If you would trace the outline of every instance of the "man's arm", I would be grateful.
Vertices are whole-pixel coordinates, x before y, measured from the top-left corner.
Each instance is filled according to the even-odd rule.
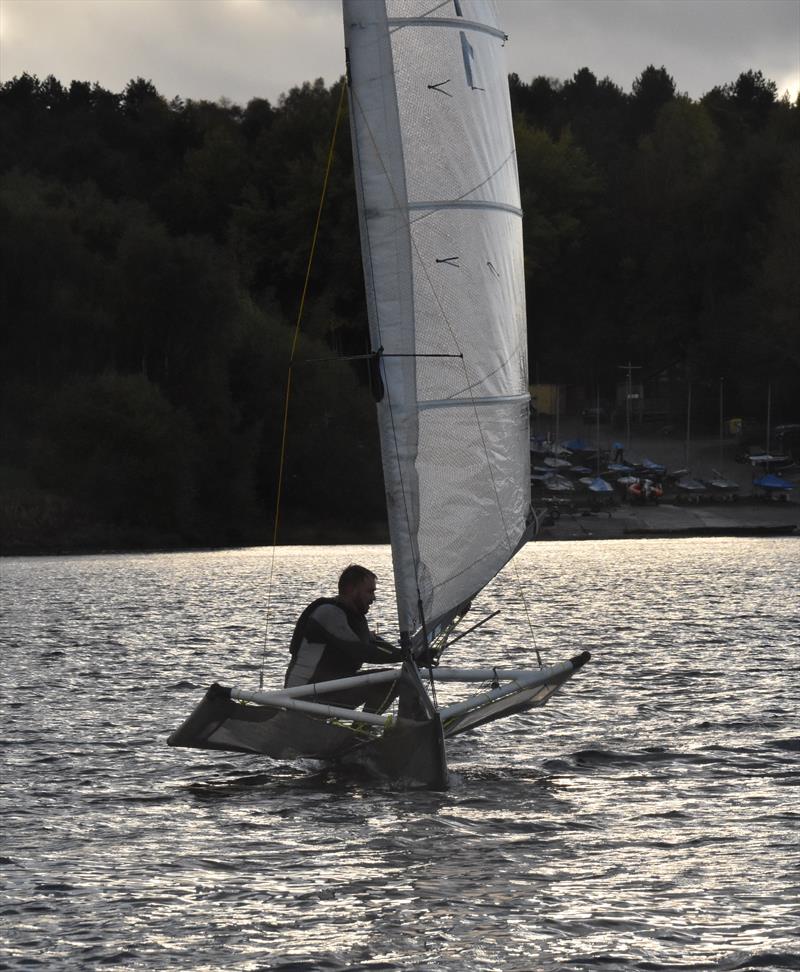
[[[402,661],[404,658],[403,650],[394,643],[381,638],[377,633],[370,631],[370,647],[377,652],[381,653],[381,657],[369,658],[370,661],[388,660],[395,661]]]
[[[350,627],[345,610],[334,604],[323,604],[313,611],[309,619],[309,624],[306,635],[309,641],[324,642],[333,649],[343,653],[357,663],[372,662],[385,664],[402,660],[402,653],[400,649],[375,635],[369,635],[367,641],[362,640]]]

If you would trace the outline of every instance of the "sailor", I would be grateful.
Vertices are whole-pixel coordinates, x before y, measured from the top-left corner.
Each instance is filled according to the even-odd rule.
[[[302,613],[296,624],[290,647],[291,659],[285,678],[285,688],[349,677],[356,674],[365,662],[391,665],[402,660],[401,650],[369,630],[365,616],[375,599],[376,575],[365,567],[351,563],[342,573],[338,582],[338,596],[334,598],[320,598],[311,603]],[[366,686],[325,695],[324,702],[355,707],[364,702],[364,709],[377,710],[394,696],[393,685],[385,684]]]

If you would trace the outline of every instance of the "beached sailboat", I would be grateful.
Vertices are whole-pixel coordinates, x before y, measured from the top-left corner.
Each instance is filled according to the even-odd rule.
[[[430,667],[423,678],[415,660],[423,652],[440,654],[466,633],[454,633],[475,597],[527,541],[530,522],[529,402],[520,199],[502,32],[491,0],[457,0],[436,4],[395,0],[343,0],[352,135],[367,299],[375,369],[380,376],[378,415],[401,645],[406,656],[401,668],[326,683],[265,692],[215,686],[169,741],[173,745],[261,753],[280,759],[310,757],[360,765],[380,774],[439,789],[448,783],[445,739],[500,718],[543,705],[590,657],[586,652],[553,666],[519,670]],[[378,682],[395,683],[400,695],[397,712],[371,713],[325,704],[324,693]],[[439,709],[430,687],[436,682],[487,683],[477,693]]]

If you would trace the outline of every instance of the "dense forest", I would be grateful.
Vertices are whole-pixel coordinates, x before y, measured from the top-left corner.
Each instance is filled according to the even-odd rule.
[[[0,524],[5,551],[257,543],[272,539],[287,368],[341,85],[305,84],[273,104],[256,98],[245,106],[165,98],[145,79],[132,80],[121,94],[93,84],[22,75],[0,86],[0,221],[2,357]],[[630,94],[584,67],[569,81],[510,78],[523,202],[531,377],[613,397],[621,363],[634,359],[647,376],[682,374],[710,393],[724,377],[731,414],[759,414],[769,381],[775,417],[800,421],[800,273],[800,105],[778,97],[775,84],[753,70],[694,101],[680,94],[666,69],[649,66],[634,80]],[[342,119],[293,370],[279,541],[380,537],[383,529],[383,501],[374,417],[365,366],[340,359],[369,351],[349,137]]]

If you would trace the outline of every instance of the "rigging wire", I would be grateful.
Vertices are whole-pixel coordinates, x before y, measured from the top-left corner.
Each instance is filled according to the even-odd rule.
[[[292,371],[309,282],[319,234],[319,230],[333,159],[335,145],[344,105],[346,85],[342,83],[327,159],[320,198],[295,325],[288,366],[284,404],[279,465],[272,544],[272,551],[268,584],[266,613],[259,681],[259,686],[263,687],[264,667],[268,642],[277,539],[279,526],[288,424],[289,405],[291,392]]]

